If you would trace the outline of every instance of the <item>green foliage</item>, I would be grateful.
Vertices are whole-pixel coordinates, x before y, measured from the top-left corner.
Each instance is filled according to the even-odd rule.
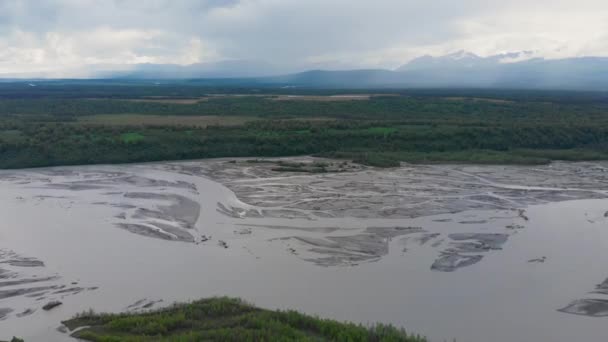
[[[370,127],[369,129],[368,127],[368,132],[375,134],[378,134],[383,136],[387,136],[392,133],[397,132],[397,128],[391,127]]]
[[[79,90],[70,86],[49,85],[33,90],[5,87],[0,84],[0,168],[17,168],[74,164],[117,163],[222,157],[272,157],[313,154],[353,159],[364,164],[382,167],[398,166],[400,162],[453,162],[538,164],[558,159],[569,160],[608,159],[608,98],[602,94],[517,92],[511,91],[409,91],[410,95],[377,97],[362,101],[276,101],[263,96],[214,97],[198,103],[188,104],[125,101],[124,99],[165,94],[178,98],[188,96],[204,96],[205,88],[175,86],[159,89],[125,85],[91,86]],[[141,117],[172,114],[171,119],[193,115],[211,115],[220,122],[213,125],[207,120],[184,120],[185,125],[156,122],[148,126]],[[292,165],[277,165],[277,171],[307,172],[325,172],[323,167],[303,169]],[[96,114],[93,125],[81,117]],[[248,90],[224,89],[227,93]],[[130,120],[115,120],[121,114]],[[103,125],[103,117],[113,121]],[[104,97],[90,99],[94,93]],[[221,125],[223,119],[231,125]]]
[[[408,335],[403,329],[398,329],[392,326],[379,324],[367,327],[350,323],[342,323],[301,314],[294,311],[273,311],[256,308],[238,299],[228,298],[214,298],[201,300],[187,304],[178,304],[168,308],[146,313],[134,314],[103,314],[85,313],[63,323],[72,329],[79,327],[86,327],[72,335],[83,340],[96,341],[204,341],[210,340],[233,341],[383,341],[426,342],[422,337]]]
[[[131,132],[127,133],[124,133],[120,135],[120,139],[125,143],[134,143],[142,141],[145,137],[141,133],[135,132]]]

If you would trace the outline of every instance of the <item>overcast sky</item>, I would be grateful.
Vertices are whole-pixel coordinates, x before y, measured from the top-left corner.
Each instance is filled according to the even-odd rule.
[[[608,0],[281,0],[0,0],[0,73],[52,71],[62,76],[94,64],[173,63],[180,64],[201,63],[232,59],[265,61],[288,68],[394,68],[415,57],[426,54],[439,55],[463,49],[483,56],[512,51],[532,50],[539,57],[556,58],[575,56],[608,56]]]

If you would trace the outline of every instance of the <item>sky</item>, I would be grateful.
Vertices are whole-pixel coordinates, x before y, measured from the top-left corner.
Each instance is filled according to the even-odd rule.
[[[582,56],[608,56],[608,1],[604,0],[272,0],[0,0],[0,74],[37,73],[43,72],[51,76],[67,76],[82,75],[99,68],[118,68],[140,63],[173,64],[213,63],[228,60],[263,61],[286,70],[368,68],[395,68],[420,55],[441,55],[464,50],[483,56],[516,51],[533,51],[534,57],[559,58]]]

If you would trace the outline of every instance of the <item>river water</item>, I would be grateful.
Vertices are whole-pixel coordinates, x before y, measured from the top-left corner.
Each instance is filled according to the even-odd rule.
[[[608,184],[605,164],[555,164],[547,168],[475,166],[406,166],[393,170],[355,169],[351,172],[318,175],[273,173],[268,166],[221,160],[195,162],[105,166],[67,167],[0,172],[0,340],[20,335],[28,341],[70,341],[69,335],[59,330],[61,320],[88,309],[111,312],[144,309],[210,296],[238,296],[264,308],[294,309],[328,318],[366,323],[381,322],[395,324],[436,341],[500,342],[527,341],[607,341],[608,297],[598,285],[608,277]],[[63,304],[47,312],[41,306],[58,299]]]

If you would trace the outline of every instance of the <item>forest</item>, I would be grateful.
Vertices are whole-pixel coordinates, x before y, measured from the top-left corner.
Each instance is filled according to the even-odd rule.
[[[134,83],[66,82],[33,83],[0,83],[0,168],[17,168],[100,163],[120,163],[225,157],[268,157],[310,155],[349,159],[365,164],[384,167],[398,166],[400,162],[424,163],[443,162],[538,164],[558,160],[593,160],[608,159],[608,94],[600,92],[578,92],[457,89],[432,90],[418,89],[341,90],[249,88],[213,88],[186,82],[157,86]],[[359,95],[355,101],[344,94]]]

